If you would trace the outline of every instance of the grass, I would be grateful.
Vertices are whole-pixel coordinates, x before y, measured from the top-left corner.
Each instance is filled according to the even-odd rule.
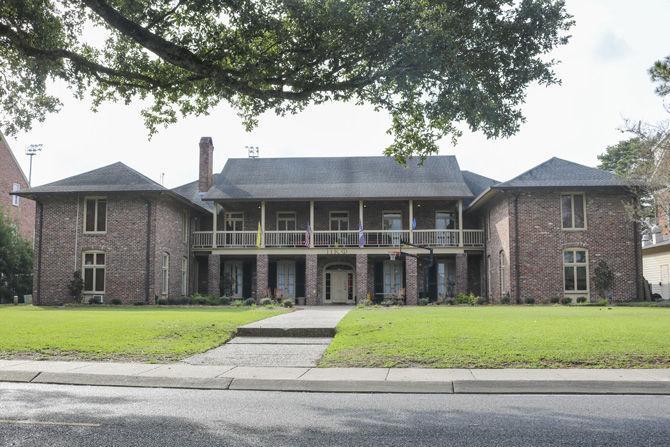
[[[238,307],[169,308],[159,307],[81,307],[43,308],[28,306],[0,306],[0,358],[78,359],[99,360],[127,360],[156,362],[178,360],[223,344],[230,339],[238,326],[282,313],[281,309]]]
[[[594,368],[625,368],[670,367],[670,308],[623,307],[533,306],[431,307],[365,308],[353,310],[339,323],[337,336],[327,350],[319,366],[324,367],[419,367],[445,368],[550,368],[571,367]]]

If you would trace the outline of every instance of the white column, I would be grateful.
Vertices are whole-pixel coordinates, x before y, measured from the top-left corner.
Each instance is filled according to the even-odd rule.
[[[359,200],[359,224],[361,224],[362,225],[364,221],[364,205],[363,200]]]
[[[265,247],[265,241],[266,211],[266,205],[265,201],[261,201],[261,247]]]
[[[219,209],[219,205],[216,203],[214,203],[213,218],[212,242],[212,248],[217,248],[217,226]]]
[[[462,247],[464,246],[463,233],[463,201],[461,198],[458,203],[459,228],[459,246]]]
[[[414,217],[413,212],[413,201],[411,198],[409,201],[409,242],[413,244],[413,225],[412,225]]]
[[[309,202],[310,210],[310,217],[309,215],[311,232],[312,232],[310,239],[310,248],[314,248],[314,234],[315,230],[314,225],[314,202],[313,200]]]

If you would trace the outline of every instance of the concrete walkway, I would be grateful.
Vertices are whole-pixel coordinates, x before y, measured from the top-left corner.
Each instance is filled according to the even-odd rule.
[[[206,365],[215,366],[228,365],[248,367],[315,367],[335,335],[337,323],[352,309],[348,307],[327,307],[307,308],[258,321],[238,328],[238,336],[227,343],[204,353],[187,358],[182,362],[193,365]]]
[[[657,394],[670,395],[670,369],[497,369],[452,369],[334,368],[255,367],[211,365],[79,362],[13,360],[0,360],[0,381],[78,385],[239,390],[376,393],[462,393],[515,394]]]

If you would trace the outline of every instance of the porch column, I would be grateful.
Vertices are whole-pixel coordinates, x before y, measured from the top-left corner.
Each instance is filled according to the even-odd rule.
[[[267,254],[256,254],[256,297],[257,301],[263,298],[268,297],[267,288],[268,290],[268,282],[269,260]]]
[[[218,221],[219,205],[216,203],[214,203],[214,207],[212,219],[213,224],[212,235],[212,248],[217,248],[217,239],[216,235],[218,223]]]
[[[315,232],[314,223],[314,202],[313,200],[309,202],[309,208],[310,206],[309,213],[309,219],[310,219],[309,223],[311,231],[311,235],[309,243],[309,247],[312,248],[314,247],[314,230]]]
[[[461,253],[456,255],[455,270],[456,268],[455,277],[455,291],[458,295],[458,293],[468,293],[467,274],[467,253]]]
[[[405,289],[406,305],[416,305],[418,302],[418,286],[417,277],[418,273],[417,262],[417,258],[409,256],[405,256],[405,273],[406,277],[405,284]]]
[[[365,303],[367,300],[368,289],[367,285],[368,277],[368,255],[365,253],[356,254],[356,302],[360,304]]]
[[[265,247],[265,231],[266,223],[265,225],[266,217],[266,203],[265,201],[261,201],[261,247]]]
[[[207,293],[214,296],[218,297],[221,295],[220,286],[220,279],[221,275],[220,264],[220,255],[208,255],[208,274]]]
[[[459,233],[459,246],[462,247],[464,246],[463,233],[463,201],[461,198],[458,203]]]
[[[305,279],[306,305],[317,305],[318,289],[318,267],[317,269],[318,257],[316,254],[307,254],[305,262]]]
[[[410,198],[408,207],[409,209],[409,242],[413,244],[413,221],[414,217],[413,208],[413,199],[412,201]]]

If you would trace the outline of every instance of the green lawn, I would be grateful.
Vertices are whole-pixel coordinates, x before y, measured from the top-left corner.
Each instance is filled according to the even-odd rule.
[[[353,310],[339,323],[337,335],[320,363],[321,367],[372,367],[507,368],[511,367],[532,368],[586,367],[599,368],[651,367],[670,367],[670,308],[659,308],[556,306],[491,306],[469,307],[432,307],[366,308]]]
[[[238,326],[282,313],[282,309],[274,309],[239,307],[203,307],[191,308],[147,307],[81,307],[43,308],[28,306],[0,306],[0,358],[18,358],[23,357],[110,360],[127,360],[155,362],[177,360],[215,347],[228,341]]]

